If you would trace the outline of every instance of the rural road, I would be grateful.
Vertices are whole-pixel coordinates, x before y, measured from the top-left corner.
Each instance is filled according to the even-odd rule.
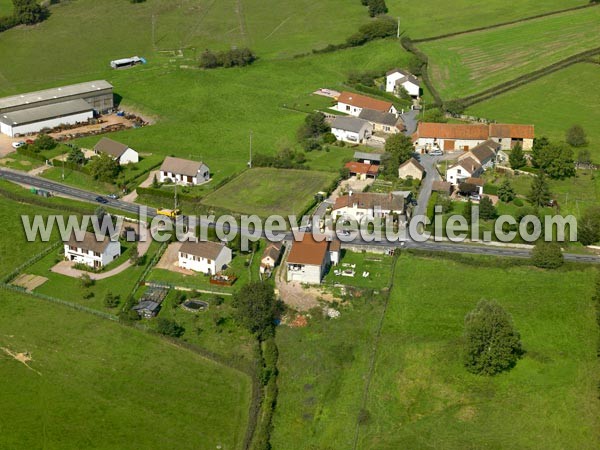
[[[366,247],[373,246],[392,248],[402,248],[444,252],[459,253],[505,257],[518,257],[525,258],[530,256],[530,250],[481,244],[477,245],[459,243],[427,241],[419,242],[409,239],[405,241],[371,243],[357,238],[352,241],[353,245]],[[10,170],[0,169],[0,178],[21,184],[37,187],[93,203],[98,204],[95,200],[98,194],[68,186],[41,178]],[[109,200],[106,206],[126,212],[138,214],[140,206],[118,200]],[[600,256],[564,253],[565,260],[586,263],[600,263]],[[156,209],[148,208],[148,218],[156,216]],[[287,233],[285,240],[292,240],[292,233]],[[242,229],[241,232],[245,234],[252,234],[247,230]]]

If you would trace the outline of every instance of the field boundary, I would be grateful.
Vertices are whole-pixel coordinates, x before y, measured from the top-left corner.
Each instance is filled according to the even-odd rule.
[[[421,78],[429,91],[434,100],[434,106],[442,106],[444,102],[442,98],[430,79],[428,70],[429,64],[429,59],[427,55],[415,46],[413,41],[407,36],[402,38],[400,42],[402,47],[421,62]]]
[[[573,11],[599,6],[600,4],[592,3],[581,5],[565,9],[553,11],[510,21],[500,23],[482,27],[479,27],[467,30],[449,33],[426,38],[419,38],[412,40],[415,43],[429,42],[448,38],[452,37],[484,31],[529,21],[550,16],[557,15]]]

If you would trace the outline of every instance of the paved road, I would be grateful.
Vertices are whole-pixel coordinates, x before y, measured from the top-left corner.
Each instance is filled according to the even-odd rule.
[[[410,136],[416,131],[418,123],[418,116],[420,111],[416,110],[410,110],[400,115],[406,127],[404,134]]]
[[[404,242],[381,242],[376,244],[356,239],[351,244],[361,246],[380,246],[391,248],[404,248],[446,252],[486,255],[505,257],[518,257],[525,258],[530,256],[530,250],[505,247],[463,244],[458,244],[447,242],[417,242],[410,239]],[[50,191],[59,193],[97,204],[95,200],[97,194],[40,178],[10,170],[0,169],[0,179],[4,179],[19,183],[46,189]],[[140,206],[118,200],[110,200],[107,206],[130,213],[138,214]],[[565,260],[589,263],[600,263],[600,257],[589,255],[565,254]],[[156,210],[148,207],[148,216],[153,218],[156,214]],[[292,239],[292,235],[289,233],[285,236],[288,241]],[[248,230],[241,229],[241,233],[250,234]]]
[[[434,181],[443,181],[436,167],[436,163],[442,157],[434,157],[427,155],[420,155],[419,159],[421,164],[425,168],[426,175],[422,182],[417,200],[417,205],[413,211],[413,216],[426,215],[427,211],[427,205],[428,205],[432,190],[432,185]]]

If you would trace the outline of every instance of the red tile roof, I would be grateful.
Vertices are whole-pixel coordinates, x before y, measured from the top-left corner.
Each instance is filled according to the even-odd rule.
[[[293,264],[320,265],[322,264],[324,260],[330,244],[325,240],[318,242],[315,239],[310,233],[304,233],[300,241],[293,241],[292,248],[288,257],[287,262]]]
[[[533,139],[535,136],[534,125],[506,124],[490,124],[490,131],[489,133],[490,137],[502,138],[525,139]]]
[[[352,161],[345,164],[345,167],[349,169],[350,173],[364,174],[373,175],[378,175],[379,167],[380,166]]]
[[[391,102],[383,101],[359,94],[343,91],[338,98],[338,102],[343,103],[361,108],[371,109],[372,110],[384,112],[388,112],[393,105]]]
[[[488,126],[483,124],[457,124],[435,123],[421,122],[418,126],[416,134],[418,138],[460,139],[471,140],[487,140],[489,131]]]

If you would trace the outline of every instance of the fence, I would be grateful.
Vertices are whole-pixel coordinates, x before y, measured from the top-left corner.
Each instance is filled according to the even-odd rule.
[[[19,266],[15,269],[9,274],[2,279],[1,283],[8,284],[18,276],[23,270],[39,261],[61,245],[63,241],[57,241],[49,247],[34,256]]]

